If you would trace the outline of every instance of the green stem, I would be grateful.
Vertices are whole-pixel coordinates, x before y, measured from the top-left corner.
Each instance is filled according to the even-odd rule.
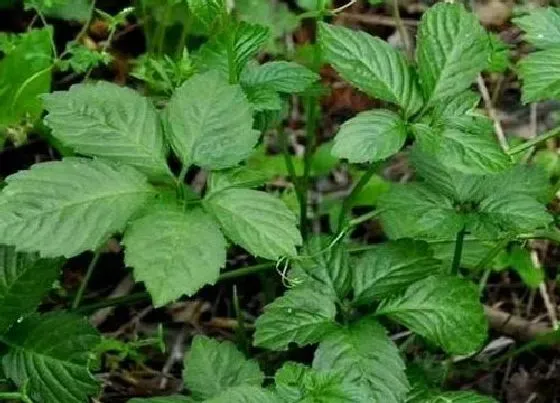
[[[19,392],[0,392],[0,400],[17,400],[21,401],[25,403],[33,403],[31,399],[24,394],[23,394]]]
[[[514,155],[522,152],[560,134],[560,127],[557,127],[541,135],[529,140],[526,142],[517,146],[511,148],[508,152],[509,155]]]
[[[157,54],[162,55],[164,51],[166,28],[166,24],[169,19],[171,15],[173,3],[172,1],[168,1],[164,13],[164,21],[160,22],[158,26],[156,37],[157,49]]]
[[[304,158],[304,170],[301,182],[300,222],[300,230],[304,241],[307,237],[307,213],[308,193],[310,181],[310,175],[316,139],[316,128],[317,118],[316,114],[317,110],[317,97],[306,97],[305,101],[306,121],[306,138]]]
[[[146,292],[139,292],[133,294],[127,295],[120,297],[110,298],[91,304],[81,307],[80,307],[74,311],[80,314],[84,314],[101,309],[114,306],[120,305],[133,304],[138,302],[145,301],[150,299],[150,295]]]
[[[366,221],[368,221],[378,216],[383,210],[374,210],[370,212],[350,220],[348,224],[348,227],[353,227],[358,225]]]
[[[456,236],[454,253],[452,263],[451,270],[451,274],[456,275],[459,271],[460,267],[464,241],[466,231],[463,227],[457,234]]]
[[[85,277],[82,281],[74,300],[72,304],[72,311],[79,307],[81,301],[84,293],[92,274],[94,269],[97,264],[100,257],[101,253],[100,251],[96,251],[87,269]]]
[[[337,235],[344,229],[344,224],[346,220],[346,217],[349,213],[352,207],[353,202],[377,170],[378,166],[375,164],[371,164],[367,171],[363,174],[357,184],[353,188],[349,195],[344,199],[341,210],[339,214],[337,228]]]
[[[270,262],[268,263],[264,263],[233,270],[224,273],[220,275],[218,281],[228,280],[249,275],[258,273],[274,268],[277,264],[274,262]]]
[[[282,151],[285,163],[291,182],[293,183],[296,194],[297,199],[300,206],[305,202],[301,192],[300,185],[295,168],[292,157],[289,150],[288,141],[287,135],[282,125],[280,125],[277,130],[278,137]]]

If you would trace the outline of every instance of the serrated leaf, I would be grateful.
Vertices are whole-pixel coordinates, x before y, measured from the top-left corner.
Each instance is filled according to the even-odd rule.
[[[45,124],[52,129],[52,135],[65,146],[72,148],[79,154],[101,157],[132,166],[144,173],[155,178],[172,175],[166,163],[166,152],[160,118],[152,102],[132,89],[121,87],[113,83],[100,81],[92,84],[77,84],[72,86],[69,91],[59,91],[43,96],[45,107],[49,113],[45,119]]]
[[[332,332],[319,346],[315,353],[313,364],[313,368],[320,371],[338,370],[346,381],[363,386],[365,390],[369,391],[369,401],[393,403],[403,402],[409,387],[405,372],[405,365],[400,356],[397,348],[387,335],[385,328],[372,318],[364,318],[358,322]]]
[[[206,284],[216,284],[221,267],[225,267],[227,244],[216,222],[199,208],[183,212],[181,208],[170,206],[166,209],[159,209],[133,222],[127,227],[123,241],[125,248],[125,264],[133,268],[135,279],[144,283],[151,296],[155,306],[162,306],[184,295],[191,296]]]
[[[265,378],[256,361],[247,360],[243,354],[239,352],[234,344],[228,341],[220,342],[204,336],[195,336],[192,343],[190,352],[185,358],[185,368],[183,374],[185,384],[196,399],[200,400],[212,398],[232,387],[245,385],[260,386]]]
[[[256,330],[254,337],[254,344],[260,347],[278,351],[287,350],[290,343],[295,343],[300,346],[319,342],[333,330],[337,327],[334,321],[336,313],[336,307],[333,301],[329,296],[302,287],[289,290],[283,295],[264,308],[264,312],[255,322]]]
[[[42,103],[38,95],[50,91],[52,68],[52,60],[51,37],[53,33],[51,28],[46,28],[39,30],[32,30],[22,35],[14,49],[2,58],[0,62],[0,127],[5,127],[13,124],[17,124],[26,117],[32,122],[39,117],[42,111]]]
[[[206,33],[210,33],[217,28],[221,27],[225,22],[228,17],[226,0],[186,0],[191,14],[196,20],[199,25],[204,28]]]
[[[135,398],[128,401],[128,403],[194,403],[195,401],[189,397],[183,396],[162,396],[164,397],[144,398]]]
[[[236,82],[247,63],[260,49],[269,39],[270,32],[268,28],[260,25],[243,22],[239,22],[213,37],[201,47],[195,56],[195,65],[199,71],[204,72],[211,70],[215,70],[223,77]]]
[[[17,253],[14,248],[0,245],[0,335],[4,334],[18,319],[33,312],[44,296],[49,290],[60,273],[61,264],[59,260],[42,259],[36,254]]]
[[[250,87],[244,87],[244,92],[252,106],[254,111],[258,112],[265,111],[280,111],[283,105],[282,100],[279,95],[276,91],[265,86],[252,86]]]
[[[382,302],[375,314],[385,316],[407,327],[414,332],[439,345],[449,354],[470,354],[480,348],[487,336],[488,327],[482,305],[479,301],[478,289],[471,283],[461,278],[449,276],[430,276],[410,286],[403,295]]]
[[[91,6],[92,0],[76,0],[68,1],[64,0],[62,1],[49,1],[53,6],[44,6],[40,7],[40,11],[46,16],[63,20],[85,22],[89,17],[91,13]],[[32,1],[32,3],[48,3],[48,1]]]
[[[421,239],[428,238],[454,238],[456,234],[464,226],[464,219],[456,210],[452,200],[425,185],[417,183],[411,183],[407,185],[397,184],[392,185],[388,192],[382,195],[379,200],[380,218],[385,232],[390,239],[409,238]]]
[[[27,389],[30,396],[33,400],[48,403],[82,403],[88,401],[88,397],[96,393],[98,389],[98,383],[89,371],[88,364],[91,353],[100,340],[98,333],[86,320],[73,314],[61,313],[53,313],[40,316],[34,315],[17,324],[3,337],[3,341],[9,346],[9,350],[2,360],[3,369],[6,375],[20,387],[27,383]]]
[[[427,10],[422,17],[418,32],[418,43],[416,53],[420,83],[426,100],[430,104],[441,99],[459,94],[469,87],[474,79],[487,65],[489,58],[489,47],[487,35],[474,14],[467,12],[461,4],[439,3]]]
[[[228,389],[219,395],[204,402],[205,403],[280,403],[276,396],[272,392],[259,387],[251,386],[237,386]]]
[[[209,185],[210,192],[216,192],[223,189],[235,187],[236,188],[252,188],[265,184],[269,178],[268,175],[260,170],[251,168],[247,166],[241,166],[225,170],[217,171],[212,172],[209,181]]]
[[[560,11],[556,8],[550,7],[544,8],[535,8],[528,14],[511,20],[525,32],[524,39],[539,48],[544,49],[554,48],[560,46]]]
[[[469,89],[462,92],[449,98],[445,98],[440,101],[434,103],[431,115],[434,122],[438,123],[438,120],[448,118],[456,117],[472,113],[475,108],[480,104],[480,95]]]
[[[443,165],[467,174],[480,175],[499,172],[507,168],[510,163],[509,157],[502,151],[493,133],[492,125],[488,126],[482,118],[470,118],[465,119],[455,118],[453,125],[446,125],[434,128],[421,124],[414,125],[414,131],[419,149],[424,153],[436,159]]]
[[[293,62],[281,61],[274,61],[254,66],[250,64],[243,70],[241,77],[241,84],[249,86],[265,86],[277,92],[292,93],[303,92],[315,82],[319,80],[320,76],[316,73],[303,66]]]
[[[14,246],[21,251],[39,251],[43,257],[74,256],[86,250],[96,250],[114,233],[122,231],[131,217],[143,206],[150,196],[154,194],[154,190],[147,182],[146,177],[131,167],[117,165],[100,160],[92,160],[81,158],[67,158],[62,161],[34,164],[30,170],[21,171],[6,178],[7,185],[0,194],[0,242]]]
[[[535,102],[543,100],[560,99],[560,76],[558,73],[560,70],[560,47],[557,47],[532,53],[518,63],[518,74],[523,83],[522,90],[522,99],[523,103]]]
[[[509,45],[502,40],[499,35],[493,33],[489,33],[490,55],[489,63],[486,69],[487,71],[495,73],[503,73],[509,68],[510,64],[510,52]]]
[[[370,304],[376,300],[389,297],[403,291],[416,281],[435,274],[441,274],[441,262],[433,257],[433,253],[426,242],[407,240],[400,240],[379,245],[364,254],[354,264],[353,278],[354,304]]]
[[[549,181],[546,174],[539,166],[516,165],[496,175],[489,175],[482,180],[481,190],[485,195],[490,196],[498,191],[503,194],[507,193],[511,193],[529,196],[538,199],[544,199],[547,195],[549,187]]]
[[[361,90],[373,97],[395,103],[405,110],[407,116],[411,116],[421,108],[423,104],[422,96],[418,87],[415,73],[407,61],[405,56],[385,42],[364,32],[354,31],[347,28],[321,23],[319,27],[319,40],[322,46],[324,59],[345,79]]]
[[[275,374],[275,382],[276,390],[282,402],[289,403],[359,403],[368,401],[368,394],[366,389],[358,385],[347,381],[342,373],[336,371],[320,372],[309,368],[302,364],[290,362],[286,362]]]
[[[524,284],[532,288],[537,288],[545,279],[545,275],[541,267],[535,265],[531,259],[531,255],[529,251],[518,246],[514,246],[508,255],[509,264],[521,278]]]
[[[240,86],[228,84],[217,72],[209,72],[195,75],[176,90],[167,106],[167,127],[166,134],[174,150],[185,165],[194,164],[207,169],[220,169],[234,166],[242,160],[249,156],[259,137],[259,132],[252,129],[253,122],[251,108]]]
[[[386,110],[374,110],[362,112],[355,117],[345,122],[341,127],[335,138],[332,154],[339,158],[346,158],[352,163],[358,163],[378,161],[385,159],[399,151],[404,144],[407,136],[406,122],[401,119],[396,113]]]
[[[254,255],[274,260],[284,256],[296,256],[296,247],[302,244],[301,236],[296,226],[296,217],[286,206],[282,201],[267,193],[248,189],[225,189],[209,195],[203,202],[205,209],[215,216],[227,237],[250,252]]]

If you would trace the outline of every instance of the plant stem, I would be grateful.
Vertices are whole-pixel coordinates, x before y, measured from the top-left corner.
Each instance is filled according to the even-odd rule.
[[[168,21],[172,11],[173,1],[168,1],[164,13],[164,20],[159,25],[157,31],[157,40],[156,42],[158,47],[157,52],[159,55],[163,54],[165,42],[166,26],[167,21]]]
[[[271,262],[267,263],[264,263],[246,267],[229,271],[226,272],[220,275],[218,281],[222,281],[245,276],[258,273],[264,271],[274,268],[276,264],[275,262]]]
[[[25,395],[19,392],[0,392],[0,400],[17,400],[21,401],[25,403],[33,403],[31,399]]]
[[[296,194],[297,199],[300,206],[305,203],[305,199],[302,194],[298,177],[293,163],[292,156],[289,151],[287,135],[282,124],[278,126],[277,132],[285,163],[291,182],[293,183]],[[302,229],[303,232],[303,226]]]
[[[302,234],[302,238],[306,240],[307,234],[307,213],[308,191],[310,180],[310,175],[313,155],[315,147],[316,133],[316,126],[317,118],[316,114],[317,108],[317,97],[306,97],[305,101],[306,121],[306,138],[304,158],[304,168],[303,177],[301,183],[300,222],[300,230]]]
[[[80,307],[74,311],[80,314],[84,314],[101,309],[114,306],[121,305],[131,304],[139,302],[150,299],[150,295],[146,292],[140,292],[131,294],[119,297],[111,298],[106,299],[95,303]]]
[[[403,23],[400,15],[399,2],[398,0],[392,0],[393,4],[393,15],[398,32],[401,39],[405,48],[407,57],[412,60],[413,58],[413,49],[411,43],[410,37],[408,33],[407,29]]]
[[[377,164],[371,164],[367,171],[363,174],[357,184],[353,188],[349,195],[345,198],[339,215],[337,227],[337,234],[341,232],[344,228],[344,225],[346,218],[350,211],[354,200],[375,173],[378,167]]]
[[[79,306],[88,283],[95,267],[96,266],[101,254],[99,250],[95,252],[95,253],[87,269],[86,274],[79,288],[74,300],[72,304],[72,310],[76,309]]]
[[[511,148],[508,152],[509,155],[514,155],[522,152],[526,150],[539,144],[540,143],[552,138],[560,134],[560,127],[557,127],[541,135],[529,140],[526,142],[517,146]]]
[[[464,227],[456,234],[455,246],[452,264],[451,269],[451,274],[456,275],[458,272],[460,267],[464,241],[466,231]]]

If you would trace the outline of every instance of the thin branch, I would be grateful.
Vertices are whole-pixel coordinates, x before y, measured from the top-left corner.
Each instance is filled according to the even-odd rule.
[[[543,280],[539,285],[539,292],[542,298],[549,318],[551,322],[552,326],[554,330],[558,330],[558,319],[556,313],[556,308],[552,303],[549,296],[546,285],[546,280]],[[537,252],[533,249],[530,254],[533,265],[537,268],[541,267]]]
[[[509,155],[514,155],[524,151],[541,143],[556,136],[560,135],[560,127],[557,127],[545,133],[532,139],[527,141],[524,143],[517,146],[511,148],[508,152]]]
[[[350,21],[358,22],[370,25],[377,26],[377,25],[386,26],[396,27],[396,22],[394,18],[386,16],[378,15],[367,14],[349,13],[343,13],[339,14],[339,18],[344,19]],[[405,26],[415,27],[418,26],[418,21],[410,19],[401,19],[402,24]]]
[[[509,147],[508,143],[506,138],[499,118],[492,104],[491,97],[481,74],[479,74],[477,78],[477,82],[479,90],[483,99],[488,115],[494,123],[495,132],[501,147],[504,152],[508,153]]]
[[[101,255],[101,251],[99,250],[95,252],[95,253],[87,269],[86,274],[84,278],[81,283],[72,305],[73,310],[79,306],[92,274],[95,268]]]
[[[410,60],[414,58],[412,42],[406,27],[405,26],[400,15],[399,0],[392,0],[393,4],[393,16],[395,20],[396,27],[400,37],[404,45],[406,54]]]

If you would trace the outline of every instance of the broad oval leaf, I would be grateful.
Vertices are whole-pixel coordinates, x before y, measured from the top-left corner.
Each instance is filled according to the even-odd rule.
[[[7,185],[0,194],[0,242],[11,245],[22,251],[39,251],[43,257],[74,256],[84,251],[97,249],[114,233],[122,231],[131,217],[140,209],[154,192],[144,175],[132,168],[94,159],[67,158],[62,161],[41,163],[33,166],[30,170],[18,172],[6,179]]]
[[[483,307],[479,300],[479,295],[477,287],[466,280],[452,276],[430,276],[410,286],[403,295],[382,301],[375,314],[385,316],[407,327],[414,332],[439,345],[449,354],[469,354],[475,352],[484,342],[487,336],[488,325],[484,313]]]
[[[217,72],[213,71],[193,76],[176,90],[167,106],[167,127],[166,134],[174,150],[185,165],[195,164],[207,169],[218,169],[232,167],[249,156],[259,137],[259,132],[252,129],[253,121],[251,107],[240,86],[228,84]]]
[[[559,47],[538,51],[528,56],[519,62],[518,67],[518,73],[523,83],[522,90],[522,101],[525,103],[554,99],[560,99],[560,42]]]
[[[397,104],[405,111],[407,116],[411,116],[421,108],[423,104],[422,96],[418,87],[415,72],[406,60],[405,56],[385,42],[364,32],[354,31],[347,28],[321,23],[319,27],[319,38],[323,51],[324,58],[343,78],[371,96]]]
[[[213,30],[222,26],[227,21],[228,13],[226,0],[186,0],[191,14],[199,25],[203,28],[206,33],[212,33]]]
[[[396,113],[386,110],[374,110],[370,111],[362,112],[355,117],[345,122],[341,127],[335,138],[332,150],[332,154],[339,158],[345,158],[352,163],[360,163],[377,161],[385,159],[399,151],[404,144],[407,136],[406,122],[401,119]]]
[[[555,48],[560,46],[560,10],[553,7],[547,7],[543,8],[535,8],[528,14],[511,20],[525,32],[524,39],[534,45],[538,48],[543,49]]]
[[[185,212],[172,206],[154,211],[131,223],[126,230],[123,242],[125,246],[125,263],[133,268],[135,279],[144,283],[151,296],[155,306],[162,306],[184,295],[191,296],[206,284],[215,284],[221,268],[225,266],[227,245],[217,224],[211,217],[199,208]]]
[[[228,341],[220,342],[204,336],[195,336],[192,343],[190,352],[185,358],[185,367],[183,374],[185,384],[197,400],[208,399],[218,395],[232,387],[245,385],[250,386],[260,386],[264,380],[264,375],[256,361],[247,360],[243,354],[239,352],[234,344]]]
[[[212,193],[203,201],[205,209],[214,215],[227,237],[250,252],[254,255],[274,260],[284,256],[296,256],[296,247],[302,244],[301,236],[296,226],[296,217],[281,200],[267,193],[248,189],[237,189],[231,188]]]
[[[172,176],[167,165],[162,126],[158,113],[150,100],[140,95],[137,91],[104,81],[91,84],[77,84],[72,86],[69,91],[58,91],[44,96],[44,105],[49,113],[44,121],[52,130],[52,135],[64,145],[72,148],[79,154],[101,157],[132,166],[153,178],[167,177]]]
[[[370,392],[368,401],[376,402],[399,403],[403,401],[408,391],[409,387],[405,372],[405,365],[400,356],[397,348],[387,335],[385,328],[372,318],[365,318],[347,327],[335,330],[322,341],[315,353],[313,368],[320,371],[339,371],[347,382],[361,385]]]
[[[354,304],[370,304],[374,301],[400,293],[416,281],[435,274],[441,274],[441,262],[433,257],[433,253],[426,242],[407,240],[398,240],[376,246],[362,255],[354,264],[353,276]]]
[[[336,312],[336,307],[330,296],[302,287],[289,290],[283,295],[264,308],[264,312],[256,321],[256,331],[254,337],[254,345],[276,351],[287,350],[290,343],[295,343],[300,346],[315,343],[321,340],[336,328],[335,318]]]
[[[95,394],[98,389],[98,383],[88,369],[88,362],[93,351],[100,340],[99,334],[85,319],[68,313],[52,313],[44,315],[34,315],[13,326],[3,339],[9,346],[8,353],[2,358],[3,372],[21,388],[26,382],[28,391],[33,400],[48,403],[83,403],[89,401],[88,397]]]
[[[43,297],[49,290],[60,273],[61,260],[42,259],[36,254],[17,253],[13,247],[0,245],[0,335],[4,334],[18,319],[33,312]]]
[[[429,104],[441,99],[459,94],[469,87],[474,79],[480,71],[484,70],[488,63],[490,51],[488,37],[475,15],[466,11],[461,4],[439,3],[427,10],[422,17],[418,32],[418,42],[416,54],[418,65],[420,83],[424,93],[424,97]]]
[[[320,78],[318,74],[301,65],[293,62],[281,61],[275,61],[253,66],[250,64],[245,68],[241,76],[241,84],[249,86],[265,86],[275,91],[289,93],[303,92],[312,84]]]

